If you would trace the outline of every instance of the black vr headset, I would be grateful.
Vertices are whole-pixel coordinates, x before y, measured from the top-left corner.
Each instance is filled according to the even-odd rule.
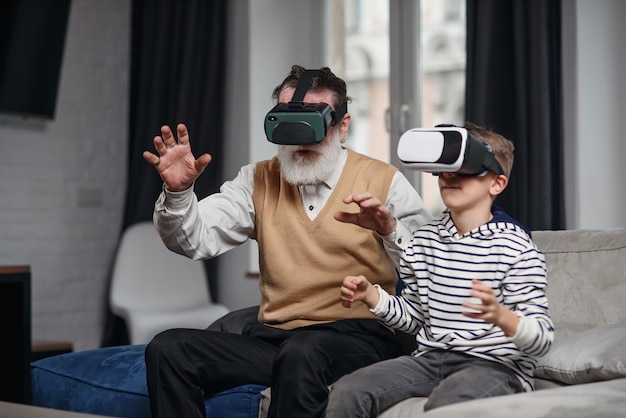
[[[307,103],[303,102],[305,95],[312,83],[313,78],[319,70],[305,70],[299,80],[290,103],[278,103],[265,117],[264,126],[266,137],[272,143],[284,145],[314,145],[323,141],[331,127],[340,121],[347,112],[347,103],[343,104],[335,111],[328,103]]]
[[[470,134],[465,128],[452,125],[438,125],[434,128],[418,128],[407,131],[400,138],[397,150],[398,156],[403,166],[409,169],[428,172],[438,175],[445,172],[452,172],[459,175],[472,176],[484,176],[489,170],[499,175],[504,174],[504,170],[496,159],[490,145]]]

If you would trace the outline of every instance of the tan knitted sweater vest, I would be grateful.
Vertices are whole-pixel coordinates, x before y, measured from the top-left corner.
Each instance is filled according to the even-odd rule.
[[[255,237],[259,245],[259,259],[261,300],[259,318],[261,323],[284,329],[288,329],[349,318],[374,318],[364,303],[358,303],[348,310],[340,304],[340,288],[345,275],[364,275],[373,283],[379,283],[387,292],[395,293],[396,275],[393,265],[386,254],[381,240],[376,233],[352,224],[343,223],[334,219],[333,214],[338,211],[358,212],[356,204],[347,205],[341,200],[349,194],[368,191],[385,203],[396,168],[385,163],[348,150],[348,156],[341,175],[326,204],[314,220],[310,220],[303,207],[297,186],[290,185],[281,176],[277,158],[256,164],[253,198],[256,214],[256,226]]]

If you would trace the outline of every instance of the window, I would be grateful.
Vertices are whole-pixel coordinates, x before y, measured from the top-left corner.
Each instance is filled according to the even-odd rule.
[[[421,126],[433,126],[440,123],[464,124],[465,66],[465,0],[459,0],[370,0],[327,0],[327,40],[328,62],[333,71],[347,82],[349,95],[354,98],[349,108],[352,119],[352,125],[346,144],[349,148],[381,160],[394,163],[396,138],[406,129]],[[429,210],[436,216],[443,208],[435,177],[427,173],[414,174],[414,183]],[[420,93],[408,92],[409,100],[394,96],[390,83],[390,74],[408,74]],[[391,45],[393,33],[399,33],[401,47]],[[418,27],[416,37],[410,34]],[[398,109],[395,116],[391,109]],[[413,124],[402,121],[413,120]]]

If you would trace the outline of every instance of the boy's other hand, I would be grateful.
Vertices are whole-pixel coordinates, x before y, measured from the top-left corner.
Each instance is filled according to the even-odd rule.
[[[494,290],[477,279],[473,279],[470,293],[470,297],[478,298],[483,303],[472,303],[468,301],[462,302],[462,306],[473,311],[464,311],[463,315],[476,319],[480,319],[498,326],[504,331],[506,335],[512,337],[516,333],[519,322],[519,317],[512,312],[503,305],[497,301]]]

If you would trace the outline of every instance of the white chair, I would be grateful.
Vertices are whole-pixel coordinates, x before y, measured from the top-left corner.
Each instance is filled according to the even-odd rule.
[[[206,273],[202,262],[192,260],[168,250],[161,240],[152,222],[141,222],[128,227],[124,232],[119,245],[113,269],[110,296],[110,305],[113,312],[125,320],[131,344],[145,344],[161,331],[174,328],[190,328],[203,329],[230,311],[225,306],[213,303],[210,297]]]

